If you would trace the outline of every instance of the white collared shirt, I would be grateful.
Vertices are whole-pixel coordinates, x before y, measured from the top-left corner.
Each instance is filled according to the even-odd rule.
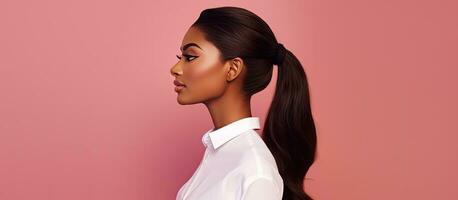
[[[260,129],[259,117],[246,117],[233,122],[222,127],[216,130],[212,129],[208,130],[202,137],[202,142],[206,148],[204,155],[198,167],[190,179],[181,187],[176,196],[176,200],[281,200],[283,193],[283,180],[278,171],[276,163],[272,154],[260,136],[254,129]]]

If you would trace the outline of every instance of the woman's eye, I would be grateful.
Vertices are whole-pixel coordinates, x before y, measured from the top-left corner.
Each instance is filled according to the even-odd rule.
[[[185,54],[183,55],[186,59],[186,61],[189,61],[187,62],[194,60],[196,57],[197,59],[197,56],[193,56]],[[179,60],[181,60],[181,56],[176,55]],[[193,59],[190,59],[191,58]]]
[[[191,61],[195,59],[197,57],[195,56],[185,56],[189,62],[190,61]],[[189,59],[192,58],[191,60]]]

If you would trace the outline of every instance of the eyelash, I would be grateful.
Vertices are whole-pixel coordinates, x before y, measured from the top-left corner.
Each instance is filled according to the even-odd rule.
[[[187,58],[185,59],[189,62],[197,58],[199,56],[193,56],[188,54],[183,54],[183,56]],[[181,59],[181,57],[177,55],[176,56],[180,61]],[[193,59],[191,60],[188,59],[191,57],[193,57]]]

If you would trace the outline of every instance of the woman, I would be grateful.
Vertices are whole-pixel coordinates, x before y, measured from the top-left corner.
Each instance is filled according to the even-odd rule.
[[[303,191],[303,181],[308,170],[314,161],[316,148],[316,132],[310,104],[308,85],[304,70],[299,60],[277,40],[269,26],[259,17],[246,9],[228,6],[203,10],[184,36],[181,47],[182,55],[176,55],[179,60],[170,70],[175,79],[178,104],[189,104],[204,103],[210,112],[214,127],[203,134],[202,141],[206,149],[202,160],[194,174],[180,189],[177,194],[177,200],[296,200],[313,199]],[[278,66],[278,78],[272,103],[267,114],[261,137],[255,130],[260,129],[259,118],[251,116],[250,99],[252,95],[266,88],[272,77],[273,64]]]

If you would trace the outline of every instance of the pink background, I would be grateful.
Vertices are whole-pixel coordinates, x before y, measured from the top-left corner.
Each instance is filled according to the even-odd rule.
[[[101,0],[71,1],[45,0],[39,1],[1,0],[0,8],[0,199],[9,200],[35,199],[40,200],[99,200],[103,199],[118,200],[174,199],[178,189],[192,174],[200,161],[204,148],[200,140],[204,131],[212,128],[211,118],[203,105],[182,106],[177,103],[169,69],[175,62],[182,38],[190,25],[204,8],[227,5],[240,6],[253,11],[267,21],[280,41],[300,59],[308,75],[311,88],[313,110],[318,132],[318,156],[316,162],[309,171],[306,189],[315,199],[458,199],[458,124],[458,36],[458,6],[456,1],[421,1],[393,0],[389,1],[337,0],[303,1],[194,1],[115,1]],[[268,88],[253,97],[253,115],[260,117],[263,124],[275,84],[276,73]]]

